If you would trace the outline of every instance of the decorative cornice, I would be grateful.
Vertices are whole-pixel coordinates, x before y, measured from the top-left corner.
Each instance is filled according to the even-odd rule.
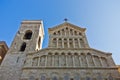
[[[76,28],[78,30],[80,30],[84,32],[86,29],[87,28],[82,28],[73,24],[66,22],[63,23],[58,25],[53,27],[54,28],[49,28],[48,31],[49,29],[49,33],[59,28],[61,28],[61,26],[70,26]]]
[[[102,54],[108,55],[112,55],[112,53],[109,53],[101,51],[96,49],[90,48],[46,48],[42,49],[36,52],[32,52],[27,54],[27,55],[32,54],[34,54],[39,53],[45,51],[50,50],[54,51],[52,50],[81,50],[79,51],[84,50],[89,50],[98,52]]]
[[[93,70],[98,69],[104,69],[108,70],[115,69],[119,69],[116,67],[51,67],[53,66],[49,67],[44,67],[36,66],[32,67],[34,66],[30,67],[29,65],[29,67],[25,67],[21,68],[24,70],[25,69],[95,69]]]

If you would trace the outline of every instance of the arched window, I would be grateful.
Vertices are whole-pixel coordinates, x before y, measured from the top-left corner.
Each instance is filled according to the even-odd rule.
[[[31,39],[32,35],[32,31],[31,30],[27,30],[25,33],[23,40],[24,39]]]
[[[60,31],[58,31],[58,35],[61,35]]]
[[[36,58],[33,58],[32,66],[38,66],[38,61],[39,57],[34,57]]]
[[[86,67],[87,65],[86,55],[83,53],[81,53],[81,62],[82,64],[80,65]]]
[[[62,66],[66,66],[66,57],[64,52],[62,52],[59,58],[59,65]]]
[[[75,48],[79,48],[79,45],[77,37],[75,40],[74,38],[75,44]]]
[[[89,66],[95,66],[93,61],[92,56],[90,53],[87,53],[86,58],[87,56]]]
[[[38,42],[38,48],[40,48],[41,42],[41,37],[39,37]]]
[[[25,41],[21,46],[20,49],[20,51],[25,51],[26,45]]]
[[[65,31],[66,30],[62,29],[62,35],[65,35]]]
[[[63,39],[59,38],[58,43],[58,47],[61,48],[62,48],[62,40]]]
[[[69,54],[68,52],[67,58],[67,62],[68,66],[72,67],[73,65],[73,57],[70,52]]]
[[[69,47],[72,48],[73,48],[73,40],[71,39],[69,39]]]
[[[85,46],[83,39],[80,39],[80,43],[82,48],[86,47]]]
[[[79,56],[78,53],[74,53],[74,61],[75,67],[78,66],[76,67],[80,66]]]
[[[86,80],[91,80],[91,78],[90,77],[86,77]]]
[[[52,66],[53,59],[51,58],[53,57],[52,54],[53,53],[48,53],[47,60],[47,66]]]
[[[83,34],[79,32],[80,37],[81,35]]]
[[[64,42],[64,48],[68,48],[67,39],[65,37]]]
[[[66,28],[66,35],[69,35],[69,31],[67,27]]]
[[[70,35],[73,35],[73,31],[74,30],[70,29]]]
[[[59,57],[58,53],[55,53],[54,58],[54,66],[59,66]]]
[[[56,32],[52,33],[55,35],[56,35]]]
[[[40,57],[40,64],[39,62],[40,66],[45,66],[46,58],[46,56],[44,55]]]
[[[101,56],[102,63],[104,67],[105,67],[109,66],[106,58],[102,57]]]
[[[46,78],[43,74],[40,79],[41,80],[46,80]]]
[[[54,80],[58,80],[56,76],[55,76],[51,79]]]
[[[64,76],[64,79],[62,80],[70,80],[69,75],[67,72]]]
[[[113,80],[112,74],[110,73],[108,77],[108,80]]]
[[[74,77],[74,80],[80,80],[80,77],[78,73],[76,73]]]
[[[101,73],[97,73],[97,80],[103,80]]]
[[[101,66],[101,64],[100,60],[98,56],[94,55],[94,58],[96,66]]]
[[[30,76],[29,79],[30,80],[35,80],[35,77],[34,76]]]
[[[74,35],[77,35],[77,31],[74,31]]]
[[[57,41],[55,37],[53,40],[53,47],[57,47]]]

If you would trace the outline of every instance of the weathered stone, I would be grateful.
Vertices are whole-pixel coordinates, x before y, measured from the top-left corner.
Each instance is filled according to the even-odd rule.
[[[14,41],[13,41],[11,46],[0,68],[0,80],[103,80],[107,79],[109,80],[116,79],[116,78],[120,79],[120,75],[116,66],[112,58],[112,54],[94,49],[89,46],[85,33],[85,29],[67,22],[65,22],[52,28],[49,28],[49,44],[47,48],[43,49],[42,48],[42,43],[44,35],[44,33],[42,21],[23,21],[19,30],[15,37]]]

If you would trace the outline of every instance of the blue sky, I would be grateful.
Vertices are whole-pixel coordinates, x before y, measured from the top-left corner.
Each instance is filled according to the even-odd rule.
[[[120,0],[0,0],[0,39],[1,41],[5,40],[9,47],[14,38],[14,37],[20,26],[21,21],[24,20],[43,20],[44,22],[45,36],[44,40],[43,47],[44,48],[48,46],[48,28],[52,27],[56,25],[60,24],[64,22],[63,20],[64,18],[68,18],[70,23],[86,28],[87,28],[86,34],[87,36],[90,47],[103,51],[107,52],[111,52],[116,64],[120,64],[120,39],[120,14]]]

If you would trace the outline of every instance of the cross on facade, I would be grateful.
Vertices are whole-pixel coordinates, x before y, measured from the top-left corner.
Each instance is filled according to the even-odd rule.
[[[68,20],[69,19],[65,18],[64,21],[67,22]]]

